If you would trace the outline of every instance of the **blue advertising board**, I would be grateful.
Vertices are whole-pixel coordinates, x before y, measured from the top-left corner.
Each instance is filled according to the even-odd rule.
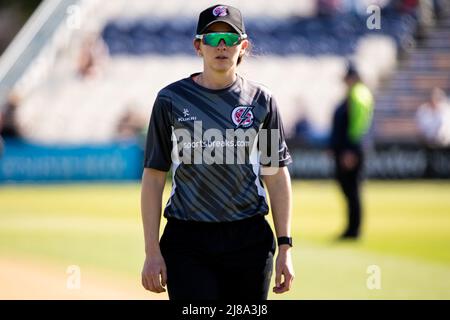
[[[140,180],[142,172],[143,151],[140,145],[134,140],[97,145],[79,145],[75,146],[41,145],[19,140],[5,140],[2,154],[0,158],[0,183],[42,182],[101,181]]]

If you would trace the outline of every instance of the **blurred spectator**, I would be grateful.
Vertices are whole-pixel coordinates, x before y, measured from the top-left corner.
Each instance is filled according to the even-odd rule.
[[[322,147],[326,147],[328,142],[328,132],[324,133],[316,129],[310,122],[307,118],[303,118],[297,122],[295,126],[295,139],[299,142],[311,146]]]
[[[124,140],[134,138],[140,136],[146,128],[147,122],[144,116],[133,108],[133,106],[129,106],[125,111],[118,122],[116,135],[118,140]]]
[[[305,143],[309,142],[310,127],[311,127],[310,123],[309,122],[306,118],[302,118],[296,123],[295,128],[295,137],[297,141],[302,141],[300,142]]]
[[[347,204],[347,210],[348,224],[346,229],[338,239],[355,239],[359,237],[362,211],[360,192],[360,187],[362,179],[362,172],[364,161],[364,155],[363,140],[371,125],[373,110],[373,97],[369,89],[363,84],[355,67],[349,63],[344,80],[347,89],[346,98],[336,110],[333,117],[330,143],[330,147],[334,156],[335,164],[335,177],[345,197]]]
[[[4,138],[15,138],[20,136],[16,121],[16,115],[19,102],[18,96],[12,93],[8,98],[4,106],[0,107],[0,136]]]
[[[438,20],[442,19],[445,15],[445,11],[449,9],[450,1],[448,0],[433,0],[434,10],[434,16],[436,20]]]
[[[435,22],[434,17],[435,19],[434,10],[434,4],[433,0],[420,0],[418,8],[419,22],[420,27],[424,28],[428,28],[434,26]]]
[[[398,12],[411,15],[417,18],[418,22],[416,36],[418,39],[422,39],[426,37],[428,29],[435,26],[437,20],[441,18],[444,10],[449,4],[449,0],[392,0],[389,6],[390,8],[395,10]]]
[[[318,15],[321,16],[332,16],[337,14],[341,11],[342,7],[342,0],[318,0],[317,5],[318,11]]]
[[[431,93],[430,101],[420,106],[416,114],[416,123],[420,134],[425,143],[429,146],[434,147],[450,146],[450,103],[444,91],[439,88],[434,88]]]
[[[399,12],[401,13],[414,15],[419,4],[419,0],[392,0],[390,6],[390,7],[394,8]]]
[[[101,70],[101,66],[107,57],[108,53],[107,47],[104,43],[101,37],[95,34],[90,34],[83,41],[77,63],[77,71],[78,75],[82,78],[88,78],[97,76]]]

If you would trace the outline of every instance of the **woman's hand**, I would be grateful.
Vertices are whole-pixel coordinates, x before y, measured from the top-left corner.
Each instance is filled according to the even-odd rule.
[[[292,262],[291,254],[289,245],[280,245],[276,261],[276,265],[275,269],[276,273],[275,282],[275,286],[273,289],[273,293],[280,294],[286,292],[290,290],[294,279],[294,270]],[[283,276],[284,280],[281,284],[282,277]]]
[[[165,287],[167,282],[167,272],[165,262],[160,252],[156,252],[146,256],[142,272],[142,284],[146,290],[157,293],[161,293],[166,291]]]
[[[359,160],[358,157],[354,152],[350,151],[346,151],[341,155],[340,162],[342,167],[347,171],[353,170],[356,166]]]

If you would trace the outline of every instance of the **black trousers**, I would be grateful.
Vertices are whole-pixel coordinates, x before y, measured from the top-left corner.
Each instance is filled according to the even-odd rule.
[[[346,170],[342,168],[338,156],[335,160],[336,168],[336,179],[346,200],[348,223],[344,234],[351,236],[359,236],[362,217],[362,208],[360,190],[361,190],[362,174],[363,162],[364,158],[362,153],[357,153],[358,159],[357,165],[352,170]]]
[[[160,246],[167,268],[167,287],[170,300],[267,300],[273,266],[273,258],[276,246],[275,238],[271,228],[262,214],[253,217],[233,222],[208,223],[204,222],[184,221],[169,218],[160,241]]]

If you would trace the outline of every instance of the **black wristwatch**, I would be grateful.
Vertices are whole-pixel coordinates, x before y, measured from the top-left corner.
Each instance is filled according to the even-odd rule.
[[[281,236],[283,237],[277,237],[278,246],[285,244],[287,244],[291,247],[293,246],[292,239],[292,237]]]

